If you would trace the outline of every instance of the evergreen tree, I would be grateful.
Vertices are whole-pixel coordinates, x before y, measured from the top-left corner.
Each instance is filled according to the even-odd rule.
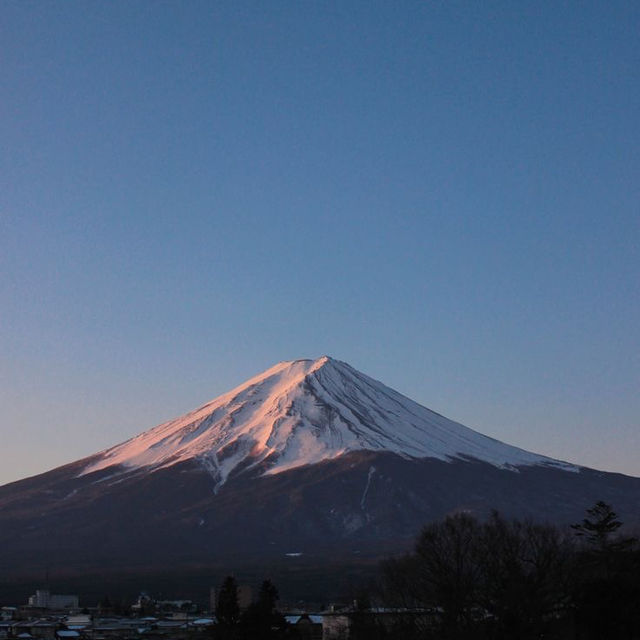
[[[215,613],[219,623],[226,626],[233,626],[238,622],[240,613],[238,601],[238,588],[235,579],[231,576],[227,576],[223,582],[218,594]]]
[[[259,598],[258,603],[263,611],[270,614],[275,610],[277,601],[279,599],[279,595],[277,589],[269,579],[263,581],[259,594]]]
[[[581,523],[570,525],[576,532],[576,536],[585,538],[586,542],[595,550],[604,553],[624,549],[632,546],[636,539],[631,537],[614,539],[613,537],[622,525],[612,507],[603,501],[598,501],[593,507],[587,510],[588,517],[583,519]]]
[[[640,582],[638,578],[640,566],[640,555],[634,548],[636,539],[632,537],[622,537],[616,534],[622,525],[610,505],[600,501],[587,511],[588,517],[578,524],[572,525],[577,536],[586,540],[588,546],[576,556],[574,575],[574,601],[577,628],[585,638],[596,640],[608,640],[612,638],[631,638],[640,625],[640,616],[636,606],[640,596]]]
[[[265,580],[262,584],[259,592],[257,602],[252,603],[242,615],[241,620],[242,636],[248,640],[273,640],[283,636],[286,625],[286,621],[276,608],[279,597],[277,589],[270,580]]]

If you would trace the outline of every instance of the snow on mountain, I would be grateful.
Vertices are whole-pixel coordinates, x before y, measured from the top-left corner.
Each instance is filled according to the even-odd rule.
[[[348,452],[359,450],[389,451],[406,458],[435,458],[448,461],[458,458],[475,458],[501,468],[516,470],[518,466],[543,465],[577,472],[578,467],[508,445],[483,435],[435,413],[342,362],[325,356],[315,360],[299,360],[280,363],[187,415],[162,424],[93,457],[80,475],[114,467],[114,473],[145,468],[154,470],[195,458],[213,477],[218,488],[236,467],[250,468],[265,462],[268,475],[338,457]]]

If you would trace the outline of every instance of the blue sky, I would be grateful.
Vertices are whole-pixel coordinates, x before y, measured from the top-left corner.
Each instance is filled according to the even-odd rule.
[[[107,447],[203,403],[278,361],[327,354],[347,362],[431,408],[491,436],[534,451],[598,468],[640,475],[640,298],[638,288],[640,268],[640,4],[629,2],[234,2],[2,2],[0,8],[0,428],[3,438],[0,483],[34,474]]]

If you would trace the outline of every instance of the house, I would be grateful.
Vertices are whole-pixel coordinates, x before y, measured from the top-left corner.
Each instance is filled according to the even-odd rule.
[[[17,608],[10,606],[3,606],[0,610],[0,621],[7,621],[15,619],[17,616]]]
[[[295,631],[295,637],[301,640],[322,640],[323,634],[323,617],[319,615],[302,613],[298,615],[289,615],[285,616],[286,621]]]
[[[42,640],[56,640],[56,631],[61,627],[60,623],[54,620],[44,619],[31,620],[14,623],[11,627],[11,636],[27,640],[30,638]]]

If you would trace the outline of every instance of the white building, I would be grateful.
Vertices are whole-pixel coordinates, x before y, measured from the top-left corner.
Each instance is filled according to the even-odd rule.
[[[32,607],[57,610],[66,609],[74,609],[79,607],[79,600],[77,595],[64,595],[52,594],[47,590],[36,590],[35,595],[30,596],[28,604]]]

